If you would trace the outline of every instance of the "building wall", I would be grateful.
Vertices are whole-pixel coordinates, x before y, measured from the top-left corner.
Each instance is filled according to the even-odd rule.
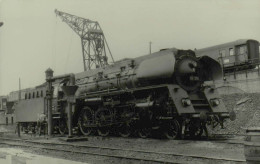
[[[16,123],[16,120],[14,114],[6,114],[3,112],[1,112],[0,115],[0,125],[8,125],[6,124],[11,125]]]
[[[0,96],[0,111],[5,111],[7,108],[7,96]]]

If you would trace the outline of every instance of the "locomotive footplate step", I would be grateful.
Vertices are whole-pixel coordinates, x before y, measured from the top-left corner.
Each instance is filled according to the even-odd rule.
[[[77,137],[63,137],[59,138],[59,140],[69,142],[85,141],[88,141],[88,138],[86,137],[81,137],[75,136]]]

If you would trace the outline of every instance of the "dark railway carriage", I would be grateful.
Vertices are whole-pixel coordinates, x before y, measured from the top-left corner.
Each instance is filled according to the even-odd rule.
[[[250,69],[255,68],[259,63],[259,43],[258,41],[249,39],[250,40],[243,39],[235,41],[206,48],[196,50],[196,55],[200,57],[201,56],[209,56],[219,62],[222,66],[225,72],[231,72],[235,70]]]
[[[41,132],[45,132],[47,127],[46,125],[47,113],[46,87],[46,83],[43,84],[38,86],[37,87],[24,90],[23,91],[21,100],[17,102],[15,106],[15,110],[16,122],[20,124],[25,133],[32,132],[32,133]],[[58,108],[57,101],[58,85],[54,85],[53,90],[54,95],[53,98],[52,102],[53,106],[52,110],[53,114],[53,123],[56,131],[60,130],[59,129],[60,112]]]

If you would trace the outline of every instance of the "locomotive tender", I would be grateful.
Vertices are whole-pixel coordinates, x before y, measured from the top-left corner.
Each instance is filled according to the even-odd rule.
[[[227,72],[231,72],[235,70],[251,69],[256,67],[256,65],[259,65],[259,42],[255,40],[251,39],[242,39],[231,42],[230,42],[223,44],[217,45],[210,47],[199,49],[195,51],[197,56],[204,56],[206,55],[214,59],[219,62],[222,66],[224,71]]]
[[[188,135],[194,137],[202,135],[203,131],[206,131],[206,124],[223,124],[224,119],[229,118],[229,114],[213,85],[208,85],[204,82],[215,80],[222,78],[222,70],[219,63],[207,56],[197,58],[192,50],[180,50],[172,48],[136,58],[130,59],[125,59],[104,67],[75,74],[75,85],[79,87],[74,96],[75,100],[75,107],[73,111],[73,127],[78,127],[83,135],[89,135],[97,131],[100,136],[106,136],[112,133],[116,133],[123,137],[127,137],[133,133],[137,134],[144,139],[149,136],[153,130],[157,130],[170,139],[174,139],[182,135]],[[60,121],[56,121],[58,124],[60,132],[64,133],[66,130],[66,125],[68,104],[64,92],[56,88],[57,93],[56,104],[56,110],[60,113],[59,117]],[[66,79],[59,81],[59,87],[73,85]]]

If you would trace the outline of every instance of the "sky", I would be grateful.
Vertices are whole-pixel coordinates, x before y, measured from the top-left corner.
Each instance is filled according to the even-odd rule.
[[[181,49],[187,49],[202,48],[236,40],[249,38],[260,41],[260,0],[254,0],[247,1],[243,0],[133,0],[0,0],[0,21],[5,23],[0,29],[0,95],[5,95],[12,91],[18,90],[19,86],[19,77],[23,88],[33,87],[44,82],[45,78],[45,70],[51,67],[54,71],[54,75],[59,75],[69,73],[77,73],[83,71],[83,65],[80,38],[71,28],[53,13],[55,9],[92,20],[98,21],[102,28],[115,60],[119,60],[123,58],[132,58],[144,55],[149,53],[149,42],[152,41],[152,53],[161,49],[175,47]]]

